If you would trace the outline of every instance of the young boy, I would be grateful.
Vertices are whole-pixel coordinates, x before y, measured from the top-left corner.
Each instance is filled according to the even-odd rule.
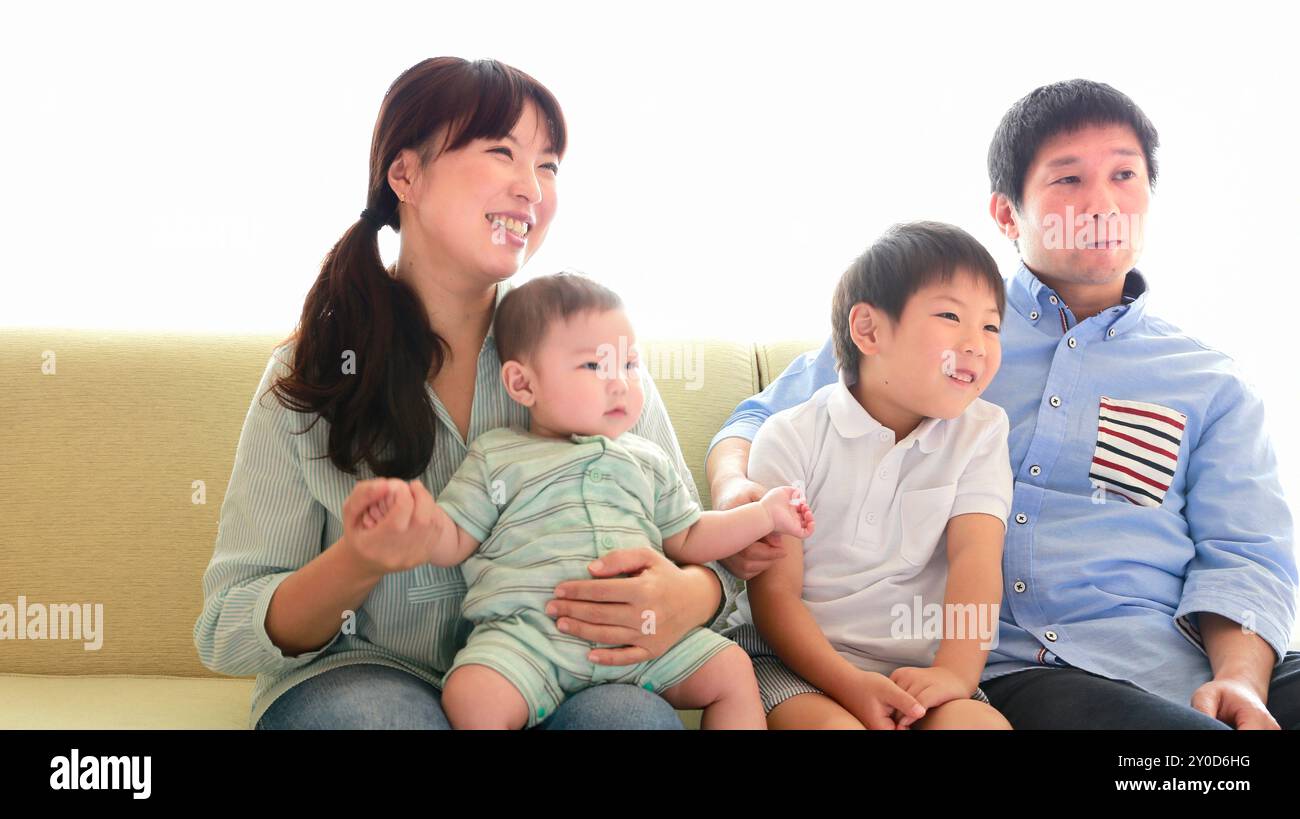
[[[832,320],[840,382],[823,386],[806,402],[775,414],[760,428],[749,457],[749,478],[762,485],[801,486],[822,525],[806,540],[782,536],[783,558],[749,582],[725,631],[751,655],[770,727],[817,728],[1010,728],[977,687],[989,648],[995,644],[1001,589],[1001,547],[1012,493],[1006,412],[978,397],[1000,366],[999,327],[1004,306],[1003,282],[988,251],[964,231],[945,224],[922,222],[894,226],[849,267],[835,291]]]
[[[677,562],[702,563],[728,556],[774,531],[807,538],[813,531],[812,513],[796,489],[780,485],[758,501],[724,512],[701,512],[666,453],[648,440],[627,432],[637,421],[644,405],[633,332],[617,295],[591,280],[571,273],[537,278],[510,292],[498,306],[494,331],[507,392],[530,411],[530,429],[498,428],[480,436],[434,506],[438,528],[436,566],[461,565],[468,588],[462,615],[477,625],[445,676],[441,703],[453,728],[520,728],[541,722],[567,695],[602,682],[631,682],[659,693],[676,708],[703,708],[703,728],[763,728],[766,724],[748,656],[732,642],[705,628],[696,628],[661,657],[630,666],[600,666],[586,659],[595,644],[560,632],[544,608],[558,582],[587,577],[586,564],[615,549],[649,544]],[[397,497],[391,494],[368,510],[365,527],[377,526]],[[653,628],[654,612],[646,611],[644,628]],[[402,481],[393,481],[394,491],[411,491]]]

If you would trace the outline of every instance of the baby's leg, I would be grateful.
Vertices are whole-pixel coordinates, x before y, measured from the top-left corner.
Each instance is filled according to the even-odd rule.
[[[762,703],[750,659],[743,649],[736,645],[731,645],[715,654],[690,676],[660,694],[676,708],[703,708],[701,729],[764,729],[766,725]]]
[[[502,674],[484,665],[468,664],[454,669],[444,684],[441,703],[446,715],[454,730],[481,729],[516,730],[521,728],[528,722],[528,706],[523,696]]]
[[[989,704],[973,699],[955,699],[929,709],[924,717],[912,724],[911,729],[932,730],[970,729],[991,730],[1011,730],[1012,727],[1003,715]]]

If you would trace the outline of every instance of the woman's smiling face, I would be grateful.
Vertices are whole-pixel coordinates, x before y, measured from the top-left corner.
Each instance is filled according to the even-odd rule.
[[[556,179],[560,157],[554,152],[547,127],[535,104],[529,100],[510,134],[500,139],[475,139],[457,150],[442,152],[406,181],[403,170],[419,161],[417,152],[407,149],[394,163],[389,176],[391,186],[406,200],[400,207],[403,242],[424,263],[439,269],[486,277],[495,282],[512,276],[540,248],[557,208]],[[445,130],[434,136],[435,151],[445,140]]]

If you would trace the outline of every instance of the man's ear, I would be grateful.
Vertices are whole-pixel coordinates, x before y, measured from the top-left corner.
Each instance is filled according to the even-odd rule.
[[[1018,214],[1014,206],[1005,194],[994,192],[991,197],[989,207],[990,214],[997,225],[999,232],[1014,242],[1019,239]]]
[[[526,407],[531,407],[536,400],[535,391],[536,376],[529,366],[514,360],[509,360],[502,365],[501,374],[502,381],[510,397],[518,403]]]
[[[880,350],[880,342],[879,335],[882,328],[883,313],[875,307],[865,302],[859,302],[851,308],[849,319],[850,335],[855,345],[862,355],[876,355]]]

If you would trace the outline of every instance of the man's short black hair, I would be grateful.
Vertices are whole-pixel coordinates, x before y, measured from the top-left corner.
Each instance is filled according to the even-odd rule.
[[[989,147],[988,164],[991,192],[1004,194],[1018,210],[1021,206],[1026,173],[1043,143],[1058,134],[1071,132],[1090,125],[1126,124],[1132,128],[1144,153],[1150,184],[1154,186],[1157,175],[1156,150],[1158,146],[1158,136],[1154,125],[1130,98],[1107,84],[1081,79],[1075,79],[1039,87],[1015,103],[1002,118]]]
[[[1000,317],[1005,310],[1005,287],[996,262],[980,242],[961,228],[941,222],[922,221],[893,225],[850,265],[839,281],[833,298],[832,327],[837,367],[855,377],[861,355],[850,334],[849,315],[854,304],[865,302],[879,309],[895,322],[900,319],[907,302],[914,293],[936,282],[950,281],[960,268],[970,272],[994,293]]]

